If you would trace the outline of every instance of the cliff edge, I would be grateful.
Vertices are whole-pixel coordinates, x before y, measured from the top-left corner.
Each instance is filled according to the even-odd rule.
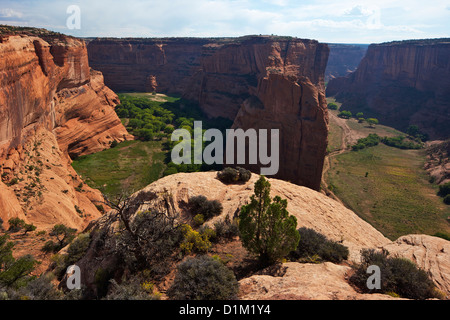
[[[71,158],[105,149],[113,140],[120,141],[131,138],[115,113],[114,107],[119,101],[117,96],[104,85],[101,73],[90,69],[84,41],[63,35],[32,29],[25,32],[14,32],[3,28],[0,33],[0,137],[0,172],[2,177],[0,197],[0,207],[5,209],[0,212],[0,218],[6,223],[12,217],[20,217],[44,230],[58,223],[63,223],[70,227],[81,229],[92,219],[102,215],[94,202],[102,199],[99,192],[88,187],[71,167]]]
[[[450,135],[450,129],[448,125],[450,121],[450,39],[438,39],[415,40],[377,44],[370,45],[366,54],[356,71],[345,77],[333,79],[328,83],[327,95],[335,96],[337,100],[343,103],[342,109],[358,112],[362,111],[366,117],[376,117],[382,123],[405,132],[409,125],[416,125],[432,139],[447,139]]]

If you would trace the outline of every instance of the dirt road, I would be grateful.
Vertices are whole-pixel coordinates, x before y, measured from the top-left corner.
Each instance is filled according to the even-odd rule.
[[[347,146],[355,143],[359,138],[351,129],[348,125],[346,120],[338,117],[335,113],[329,111],[329,121],[334,123],[338,125],[342,130],[342,136],[341,143],[339,148],[327,154],[325,158],[323,171],[322,175],[321,188],[322,192],[328,196],[341,203],[343,202],[330,190],[329,191],[329,186],[326,180],[326,176],[331,166],[331,159],[349,150]]]

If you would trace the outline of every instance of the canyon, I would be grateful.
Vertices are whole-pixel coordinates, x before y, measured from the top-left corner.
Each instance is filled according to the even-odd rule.
[[[104,85],[102,73],[90,69],[85,42],[79,39],[38,29],[29,29],[18,31],[2,28],[0,34],[0,123],[0,168],[2,180],[0,184],[0,217],[7,228],[9,218],[18,217],[45,230],[58,223],[63,223],[72,228],[80,230],[86,226],[89,221],[100,216],[99,206],[103,198],[99,191],[89,188],[71,167],[71,158],[109,148],[110,143],[115,140],[119,142],[132,138],[121,123],[114,110],[114,106],[119,102],[117,95]]]
[[[88,39],[89,62],[94,69],[99,70],[104,74],[106,84],[115,91],[155,91],[180,95],[184,98],[197,103],[209,118],[223,117],[234,121],[232,128],[250,129],[280,129],[280,169],[276,177],[319,190],[324,157],[327,143],[328,121],[325,96],[324,77],[329,51],[328,46],[315,41],[289,37],[248,36],[239,38],[209,38],[111,39]],[[261,164],[243,166],[258,172]]]
[[[335,96],[337,100],[343,103],[342,108],[354,112],[363,112],[365,116],[378,118],[380,122],[405,132],[409,125],[416,125],[432,139],[447,139],[450,135],[450,129],[448,125],[450,118],[450,39],[411,40],[370,45],[365,56],[359,65],[356,71],[346,76],[330,80],[327,87],[327,96]]]
[[[330,53],[327,65],[325,72],[325,81],[328,82],[332,79],[346,76],[352,72],[354,72],[365,55],[367,51],[369,45],[361,44],[345,44],[329,43],[327,44],[330,49]]]
[[[271,184],[271,195],[288,200],[287,210],[298,220],[298,227],[308,227],[348,247],[350,256],[343,264],[284,262],[282,274],[254,273],[240,279],[239,299],[393,299],[387,295],[362,294],[347,283],[353,264],[360,262],[362,248],[385,249],[394,255],[410,259],[427,272],[445,298],[450,294],[449,241],[423,234],[406,235],[392,241],[341,203],[319,192],[328,137],[328,115],[325,94],[325,74],[330,47],[316,41],[289,37],[251,36],[237,38],[79,39],[38,29],[13,30],[0,27],[0,175],[0,217],[6,230],[10,218],[17,217],[47,232],[58,223],[90,234],[87,247],[76,263],[82,270],[82,282],[98,298],[99,280],[119,280],[125,270],[115,268],[123,256],[117,255],[118,233],[122,226],[117,212],[108,207],[102,194],[87,185],[71,166],[73,159],[110,148],[112,143],[134,139],[122,124],[113,108],[121,102],[114,91],[139,91],[175,94],[196,102],[210,118],[224,117],[233,121],[232,129],[280,129],[280,170],[276,176],[268,178]],[[364,48],[342,48],[336,52],[335,61],[341,61],[351,51],[343,69],[334,71],[330,63],[330,81],[328,90],[344,101],[344,106],[360,108],[362,101],[379,101],[367,113],[372,112],[388,123],[396,118],[400,126],[416,123],[431,136],[445,135],[448,129],[440,121],[448,121],[448,78],[441,78],[449,70],[447,41],[372,45],[356,71],[344,77],[337,77],[352,71]],[[132,195],[126,208],[131,220],[150,208],[178,216],[180,222],[192,221],[187,205],[191,197],[200,195],[219,201],[223,208],[222,213],[205,224],[211,226],[227,218],[233,219],[243,205],[248,203],[259,175],[253,174],[246,183],[224,184],[217,177],[217,172],[177,173],[160,179]],[[216,249],[221,259],[230,259],[231,263],[244,264],[249,257],[237,239]],[[386,103],[398,100],[398,88],[415,94],[395,106],[421,101],[425,109],[410,114],[411,109],[397,111]],[[39,251],[41,247],[30,248],[23,235],[16,235],[21,249]],[[173,279],[173,272],[157,285],[164,293]],[[258,165],[246,167],[258,172]],[[383,95],[375,89],[386,90]],[[351,91],[357,89],[360,97]],[[65,254],[67,247],[58,253]],[[439,112],[441,118],[433,119]]]

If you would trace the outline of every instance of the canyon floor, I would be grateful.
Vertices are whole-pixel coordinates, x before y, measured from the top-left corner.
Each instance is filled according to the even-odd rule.
[[[391,239],[410,233],[420,233],[433,234],[440,232],[449,234],[450,230],[450,208],[442,202],[442,198],[437,196],[438,186],[429,182],[430,177],[424,169],[427,158],[426,150],[404,150],[387,146],[383,144],[357,151],[351,151],[350,146],[355,144],[358,139],[364,138],[372,133],[377,134],[381,137],[405,136],[405,134],[390,127],[379,124],[372,128],[366,123],[360,123],[355,119],[342,119],[337,116],[339,111],[329,110],[330,124],[328,153],[325,163],[322,184],[322,190],[330,196],[344,204]],[[329,102],[336,102],[333,98],[328,98]]]

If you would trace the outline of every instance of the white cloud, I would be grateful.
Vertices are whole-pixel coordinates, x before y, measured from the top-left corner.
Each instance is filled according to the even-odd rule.
[[[3,8],[5,9],[0,9],[0,18],[22,18],[23,16],[23,14],[22,13],[9,8]]]
[[[375,13],[376,9],[367,7],[361,5],[357,5],[353,7],[344,11],[344,15],[349,16],[359,16],[357,17],[365,16],[369,16]]]
[[[72,33],[65,26],[67,17],[66,10],[68,3],[75,3],[80,6],[82,17],[82,29],[71,34],[78,36],[152,37],[171,36],[236,36],[248,34],[273,34],[294,36],[328,42],[335,42],[342,39],[354,42],[365,42],[386,41],[419,37],[436,37],[444,35],[450,36],[449,7],[448,0],[433,0],[433,6],[421,0],[378,0],[375,6],[373,0],[304,0],[300,1],[280,0],[175,0],[168,1],[154,0],[78,0],[69,2],[53,0],[0,0],[4,9],[0,9],[0,21],[21,20],[21,24],[46,28],[65,33]]]

